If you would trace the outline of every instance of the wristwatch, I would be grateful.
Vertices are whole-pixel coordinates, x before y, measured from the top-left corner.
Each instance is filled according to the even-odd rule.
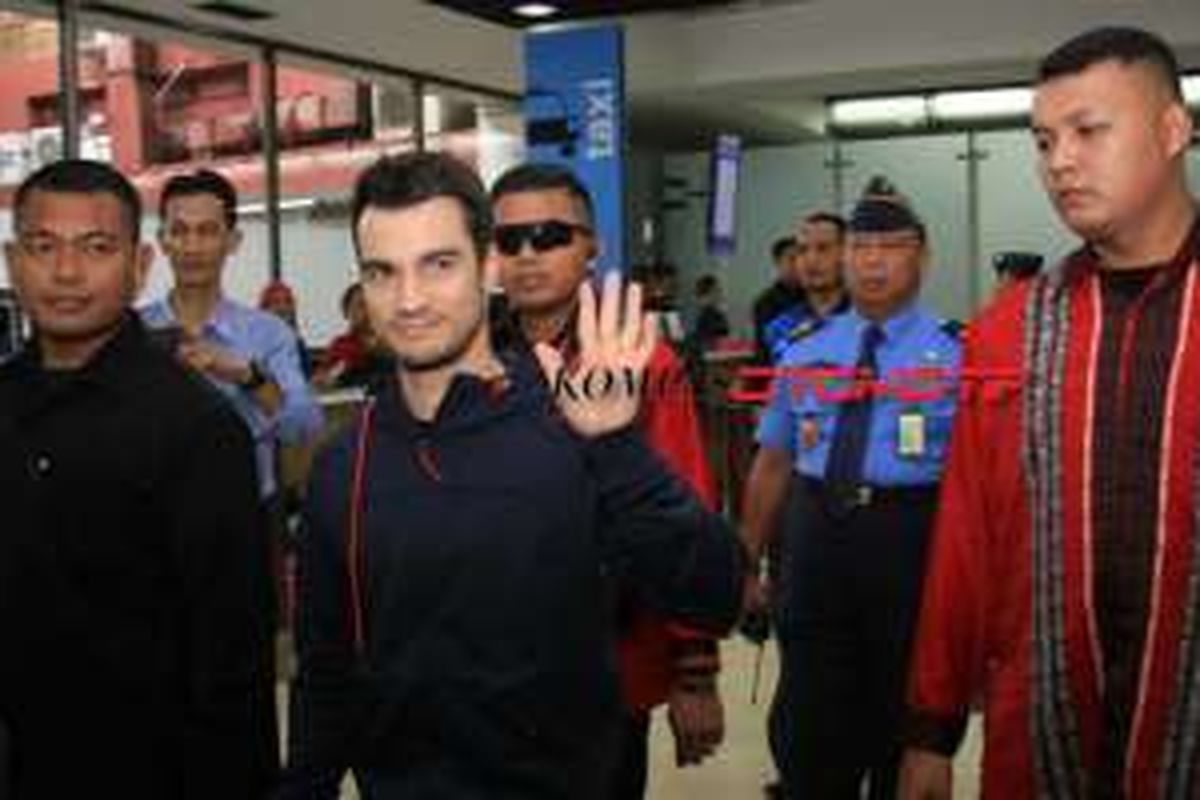
[[[248,363],[249,373],[248,377],[239,384],[240,388],[250,391],[256,390],[268,382],[269,378],[256,361],[252,359]]]

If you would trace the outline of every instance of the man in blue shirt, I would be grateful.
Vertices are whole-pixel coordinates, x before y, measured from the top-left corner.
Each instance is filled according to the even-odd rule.
[[[315,439],[323,426],[323,415],[303,373],[297,337],[286,323],[269,313],[233,301],[223,293],[221,280],[226,262],[242,242],[236,223],[237,195],[232,183],[216,172],[203,170],[176,176],[166,183],[160,197],[160,246],[170,261],[175,284],[167,296],[141,310],[143,322],[158,335],[161,344],[173,349],[180,361],[204,376],[230,402],[248,428],[254,443],[259,495],[262,502],[264,529],[272,555],[278,606],[284,608],[283,554],[287,539],[288,501],[279,483],[278,450],[281,445],[302,445]]]
[[[845,311],[849,306],[843,279],[843,266],[846,223],[842,217],[832,213],[817,211],[804,218],[797,235],[793,270],[802,292],[798,301],[774,316],[765,324],[763,336],[772,363],[777,363],[788,347],[828,316]]]
[[[285,323],[272,315],[229,299],[223,292],[221,280],[225,264],[240,244],[242,234],[236,225],[237,191],[224,177],[210,170],[173,177],[165,186],[160,197],[160,245],[170,261],[175,285],[166,297],[142,309],[143,321],[177,352],[179,359],[205,376],[231,402],[249,428],[255,442],[260,495],[269,507],[278,492],[275,456],[277,445],[302,443],[316,436],[323,424],[321,411],[302,373],[296,336]]]
[[[870,798],[894,798],[898,758],[897,733],[911,632],[919,596],[926,536],[932,517],[955,404],[959,345],[955,330],[916,302],[927,257],[924,225],[887,184],[874,180],[849,221],[846,277],[852,310],[827,319],[786,349],[756,436],[761,446],[749,475],[744,508],[744,537],[756,559],[780,527],[784,531],[783,563],[777,566],[783,588],[778,611],[781,675],[770,726],[772,748],[786,797],[858,798],[864,777],[870,781]],[[751,605],[762,605],[763,589],[752,581],[748,594]]]

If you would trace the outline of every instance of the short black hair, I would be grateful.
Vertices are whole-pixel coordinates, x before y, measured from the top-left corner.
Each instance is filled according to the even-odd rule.
[[[783,254],[789,249],[794,249],[797,245],[796,237],[790,236],[776,238],[771,247],[771,256],[773,261],[778,261]]]
[[[847,222],[843,216],[827,211],[818,211],[808,214],[803,221],[806,224],[828,224],[834,227],[840,240],[844,239],[847,231]]]
[[[1114,61],[1126,66],[1134,63],[1148,65],[1170,92],[1173,98],[1181,101],[1183,97],[1177,60],[1169,45],[1159,36],[1139,28],[1110,26],[1093,29],[1076,36],[1056,48],[1041,61],[1038,69],[1037,82],[1042,83],[1064,76],[1077,74],[1094,65],[1105,62]]]
[[[397,210],[408,208],[441,197],[447,197],[457,201],[463,212],[468,231],[479,258],[484,258],[490,244],[492,225],[491,209],[484,186],[476,173],[462,161],[446,153],[422,152],[383,156],[360,175],[354,189],[351,208],[352,234],[356,250],[359,246],[357,225],[368,207]]]
[[[120,203],[131,240],[136,244],[140,239],[142,204],[137,191],[126,177],[110,165],[96,161],[81,159],[63,159],[51,163],[30,174],[16,189],[13,202],[13,223],[15,229],[20,224],[31,194],[36,191],[88,194],[107,194],[115,197]]]
[[[238,196],[233,184],[221,174],[209,169],[201,169],[194,172],[176,175],[169,179],[164,186],[160,196],[159,205],[159,217],[165,220],[168,201],[177,197],[204,194],[209,194],[218,198],[222,206],[227,227],[232,230],[236,225]]]
[[[491,200],[494,205],[505,195],[528,192],[564,190],[583,208],[586,225],[594,225],[594,207],[590,193],[582,181],[568,168],[557,164],[547,163],[528,163],[516,166],[503,173],[494,183],[491,192]]]
[[[695,287],[695,291],[698,296],[707,296],[711,294],[719,288],[719,282],[717,277],[710,273],[702,275],[696,280]]]
[[[997,253],[993,256],[992,263],[996,276],[1009,275],[1017,279],[1023,279],[1035,276],[1041,271],[1045,258],[1039,253],[1016,251],[1006,251]]]

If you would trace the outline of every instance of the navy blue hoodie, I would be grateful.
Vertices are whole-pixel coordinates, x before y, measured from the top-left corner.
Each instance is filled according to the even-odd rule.
[[[511,364],[504,383],[464,375],[454,379],[434,420],[425,424],[410,416],[394,379],[377,400],[364,436],[361,420],[328,448],[313,468],[301,569],[300,672],[296,685],[289,792],[308,798],[321,795],[314,781],[353,768],[369,798],[600,798],[613,759],[621,706],[616,674],[611,575],[618,573],[639,585],[647,601],[677,619],[722,632],[734,623],[740,607],[744,559],[733,531],[666,470],[633,427],[586,442],[571,432],[553,410],[548,390],[526,361]],[[366,451],[361,494],[352,491],[354,463]],[[350,542],[351,508],[361,516],[361,545]]]

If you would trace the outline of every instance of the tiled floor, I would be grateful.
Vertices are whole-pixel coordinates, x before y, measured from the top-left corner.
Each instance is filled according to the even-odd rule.
[[[769,644],[763,653],[760,688],[756,705],[749,703],[758,649],[735,637],[723,645],[722,695],[726,712],[726,742],[718,754],[698,768],[679,769],[674,766],[671,735],[663,718],[656,718],[652,735],[651,754],[652,762],[648,798],[654,800],[756,800],[763,797],[762,787],[774,774],[766,742],[766,713],[777,670],[775,649]],[[955,798],[978,798],[978,761],[982,741],[977,724],[973,724],[956,765]]]
[[[777,669],[774,647],[768,645],[763,654],[758,702],[750,703],[757,649],[736,637],[723,644],[722,694],[726,715],[726,740],[720,752],[700,767],[675,768],[671,735],[661,714],[656,717],[652,731],[650,776],[647,796],[648,800],[756,800],[762,797],[762,786],[774,776],[764,734],[767,706]],[[978,798],[978,762],[982,742],[977,722],[971,728],[956,765],[955,798]],[[343,795],[344,800],[357,798],[348,780]]]

